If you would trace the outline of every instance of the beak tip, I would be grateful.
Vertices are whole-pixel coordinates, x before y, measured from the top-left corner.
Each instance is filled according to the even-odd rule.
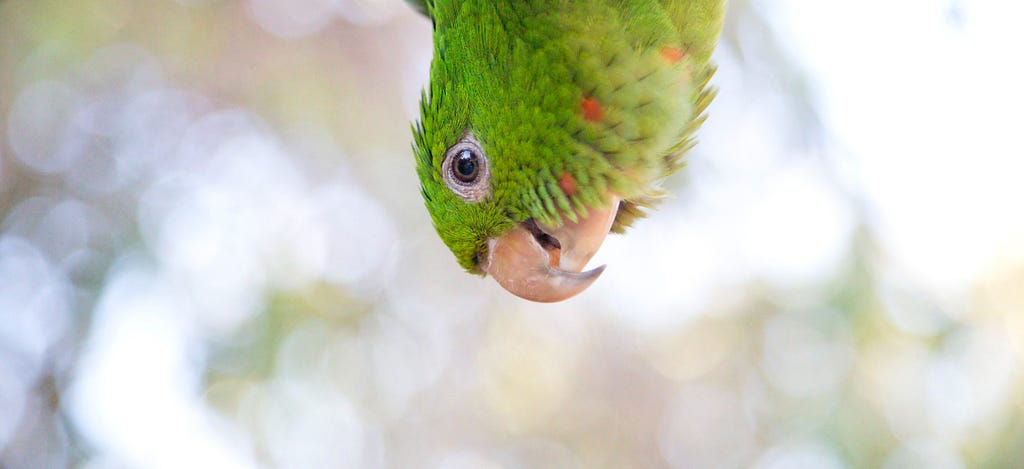
[[[588,271],[580,272],[569,272],[556,269],[549,269],[544,276],[533,281],[518,285],[502,285],[509,291],[519,297],[532,301],[546,303],[551,303],[563,301],[578,295],[591,286],[606,269],[606,264]]]

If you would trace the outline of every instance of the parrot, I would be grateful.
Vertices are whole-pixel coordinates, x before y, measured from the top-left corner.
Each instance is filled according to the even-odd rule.
[[[717,92],[709,83],[716,69],[711,57],[723,26],[725,0],[409,0],[432,23],[433,49],[427,88],[422,91],[419,119],[412,124],[413,152],[422,196],[437,234],[468,273],[493,277],[507,292],[535,302],[557,302],[575,296],[592,285],[607,266],[583,270],[609,233],[622,233],[666,194],[660,185],[664,178],[684,165],[683,155],[695,145],[695,133],[706,118],[705,111]]]

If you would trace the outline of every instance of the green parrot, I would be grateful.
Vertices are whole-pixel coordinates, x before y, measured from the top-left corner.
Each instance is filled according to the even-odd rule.
[[[715,91],[707,85],[715,69],[710,60],[722,27],[726,0],[424,0],[411,2],[432,21],[434,46],[429,87],[422,97],[420,121],[413,125],[414,150],[423,198],[439,236],[467,272],[490,276],[516,296],[539,302],[561,301],[580,293],[595,281],[605,267],[582,271],[609,232],[621,233],[663,194],[658,181],[679,168]]]

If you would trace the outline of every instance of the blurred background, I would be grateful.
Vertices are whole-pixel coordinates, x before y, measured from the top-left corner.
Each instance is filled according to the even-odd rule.
[[[625,236],[611,238],[594,262],[610,265],[595,287],[564,304],[540,305],[517,300],[492,282],[464,274],[434,232],[417,190],[409,128],[430,66],[430,24],[399,0],[0,0],[0,466],[13,468],[228,467],[406,467],[467,468],[570,467],[947,468],[1024,466],[1024,156],[1022,145],[1024,3],[997,0],[731,1],[714,81],[720,92],[687,167],[665,182],[675,195]]]

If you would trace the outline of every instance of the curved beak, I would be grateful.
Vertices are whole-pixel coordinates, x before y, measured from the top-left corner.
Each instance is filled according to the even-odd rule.
[[[493,277],[506,290],[524,299],[540,302],[555,302],[565,300],[582,292],[598,278],[606,266],[601,266],[583,273],[583,268],[600,247],[611,227],[618,209],[619,199],[613,196],[607,209],[591,209],[586,217],[575,223],[567,221],[561,227],[553,228],[539,225],[531,219],[500,237],[488,240],[489,248],[488,257],[482,269]]]

